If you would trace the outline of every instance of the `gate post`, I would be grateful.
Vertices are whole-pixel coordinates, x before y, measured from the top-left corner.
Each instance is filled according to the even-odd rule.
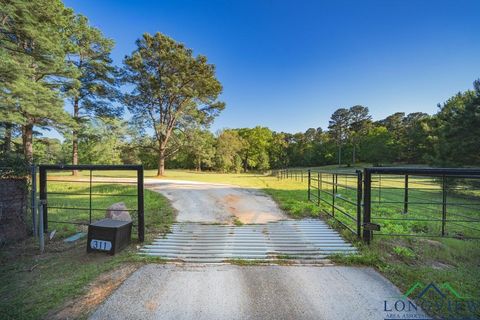
[[[319,171],[317,174],[317,205],[320,206],[321,201],[321,197],[322,179],[322,175]]]
[[[143,166],[140,167],[142,168],[137,169],[137,202],[138,224],[138,237],[140,242],[144,242],[145,225],[144,222],[144,177]]]
[[[446,219],[447,209],[447,191],[446,178],[445,173],[442,177],[442,228],[441,226],[442,237],[445,236]]]
[[[40,203],[42,207],[43,210],[40,211],[42,215],[43,219],[43,228],[44,232],[48,232],[48,216],[47,197],[47,193],[46,178],[47,178],[45,166],[44,168],[41,164],[39,167],[40,190],[39,195]]]
[[[363,206],[363,239],[368,245],[371,240],[371,233],[373,232],[365,228],[365,226],[370,224],[371,220],[371,172],[366,167],[364,170],[364,184],[363,197],[364,201]]]
[[[308,171],[308,201],[312,200],[311,199],[311,194],[310,196],[311,190],[311,172],[309,168]]]
[[[36,168],[35,164],[32,164],[31,169],[31,176],[32,182],[31,180],[32,185],[31,196],[31,201],[32,221],[32,230],[34,238],[38,237],[37,236],[37,227],[36,206]]]
[[[409,178],[408,174],[405,175],[404,190],[404,212],[402,213],[406,214],[408,213],[408,209],[409,193]]]
[[[363,175],[361,170],[357,170],[357,221],[357,236],[359,240],[361,237],[361,228],[362,202],[362,195],[363,197],[362,190],[362,182]]]
[[[335,214],[335,205],[336,187],[336,174],[332,174],[332,214],[333,218]]]

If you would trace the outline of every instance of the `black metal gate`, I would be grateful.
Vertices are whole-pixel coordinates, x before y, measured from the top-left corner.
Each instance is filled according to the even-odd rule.
[[[325,171],[316,171],[308,170],[307,174],[308,188],[308,200],[316,204],[321,208],[322,212],[333,218],[358,237],[361,238],[362,193],[362,172],[358,170],[355,172]]]
[[[96,208],[92,206],[92,196],[99,196],[92,192],[92,186],[95,182],[92,173],[94,171],[110,171],[114,170],[125,171],[136,171],[136,194],[121,194],[122,197],[137,197],[137,208],[128,210],[128,211],[137,213],[137,221],[136,225],[138,232],[138,238],[142,243],[144,240],[145,227],[144,220],[144,173],[142,165],[39,165],[39,196],[40,204],[43,209],[43,226],[45,231],[48,231],[48,222],[87,225],[92,222],[92,213],[96,211],[106,211],[108,208]],[[48,171],[71,171],[75,170],[85,170],[89,172],[87,179],[68,180],[67,182],[88,183],[87,192],[78,193],[72,192],[48,192]],[[49,209],[71,210],[73,212],[78,210],[83,211],[88,211],[88,221],[79,222],[67,221],[58,221],[50,220],[48,215]],[[49,205],[48,198],[48,194],[59,196],[89,196],[88,206],[74,207],[63,206],[59,207],[53,205]],[[119,182],[112,179],[112,183],[119,183]],[[57,182],[62,181],[57,179]]]

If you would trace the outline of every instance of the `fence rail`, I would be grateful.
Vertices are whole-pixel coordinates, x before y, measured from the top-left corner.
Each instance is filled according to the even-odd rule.
[[[306,182],[307,200],[316,204],[323,213],[333,218],[368,244],[374,236],[444,237],[466,239],[480,239],[480,169],[442,168],[380,168],[374,167],[354,172],[295,169],[278,170],[272,173],[279,179],[287,179]]]

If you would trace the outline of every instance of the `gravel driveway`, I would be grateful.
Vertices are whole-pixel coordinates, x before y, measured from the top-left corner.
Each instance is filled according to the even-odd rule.
[[[149,180],[148,188],[164,195],[171,201],[172,205],[177,211],[177,222],[184,222],[227,223],[232,223],[236,217],[240,221],[245,224],[254,223],[263,223],[281,220],[286,218],[285,214],[281,211],[273,200],[262,192],[256,189],[244,188],[231,185],[187,181],[167,180],[162,180],[154,183]]]
[[[400,294],[397,288],[372,269],[368,268],[335,267],[279,266],[266,266],[244,267],[232,265],[207,266],[191,265],[156,265],[151,264],[143,267],[137,271],[92,315],[91,319],[207,319],[327,319],[336,320],[359,319],[384,319],[388,317],[384,309],[384,300]],[[412,311],[412,319],[424,319],[420,312]]]

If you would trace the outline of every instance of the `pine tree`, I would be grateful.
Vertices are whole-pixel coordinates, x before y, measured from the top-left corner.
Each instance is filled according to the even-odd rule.
[[[63,110],[63,97],[61,93],[61,87],[75,76],[75,72],[67,63],[65,58],[71,48],[68,37],[72,26],[73,16],[72,10],[66,8],[60,0],[33,0],[29,1],[15,0],[2,0],[0,8],[0,72],[1,76],[0,89],[0,114],[2,121],[20,125],[22,129],[23,149],[25,159],[30,162],[33,160],[33,139],[34,127],[42,127],[61,126],[69,123],[69,115]]]
[[[74,126],[72,132],[72,164],[77,165],[79,156],[78,153],[79,137],[85,130],[85,123],[92,116],[104,118],[112,118],[121,116],[123,108],[112,105],[112,103],[118,96],[117,83],[116,79],[117,75],[117,71],[113,65],[110,56],[114,43],[111,39],[105,38],[100,30],[89,25],[87,18],[81,15],[77,15],[74,20],[73,30],[70,38],[74,46],[73,51],[69,57],[70,61],[78,71],[78,76],[77,81],[67,88],[72,97]],[[77,171],[72,171],[75,176]]]

